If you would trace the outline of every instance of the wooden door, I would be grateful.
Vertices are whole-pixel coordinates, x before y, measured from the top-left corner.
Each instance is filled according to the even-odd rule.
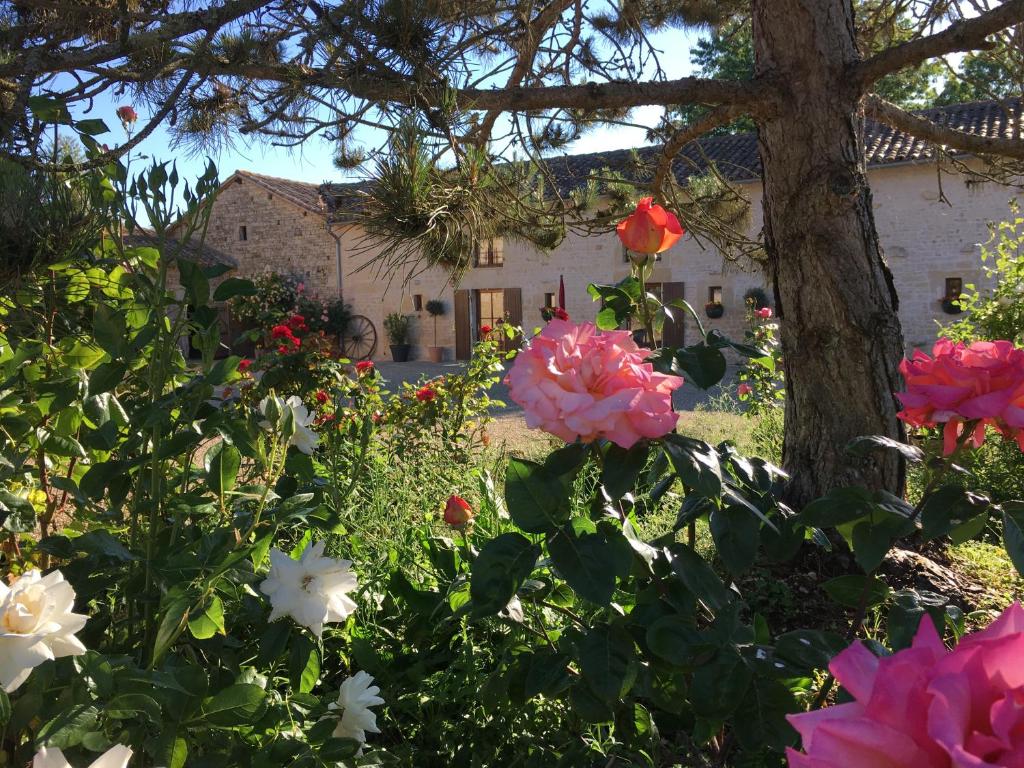
[[[682,347],[685,343],[685,326],[686,310],[673,307],[671,311],[674,317],[672,321],[666,320],[663,330],[663,345],[667,347]],[[662,302],[667,305],[677,299],[684,299],[685,284],[681,282],[664,282],[662,286]]]
[[[455,352],[455,357],[459,360],[466,360],[470,358],[472,349],[470,314],[470,290],[461,289],[454,291]]]

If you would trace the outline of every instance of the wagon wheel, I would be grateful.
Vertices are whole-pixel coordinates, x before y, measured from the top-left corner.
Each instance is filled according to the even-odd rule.
[[[369,359],[375,351],[377,340],[377,334],[374,325],[367,317],[360,315],[353,315],[347,324],[345,332],[341,336],[342,354],[349,359],[355,361]]]

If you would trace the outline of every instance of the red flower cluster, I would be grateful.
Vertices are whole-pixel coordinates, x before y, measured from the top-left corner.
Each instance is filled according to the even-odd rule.
[[[323,390],[318,390],[315,394],[315,398],[318,404],[323,404],[327,403],[329,399],[329,395]]]
[[[367,360],[363,360],[365,361],[360,361],[355,364],[355,368],[358,374],[362,375],[370,373],[374,370],[374,362]]]
[[[296,332],[304,332],[309,330],[305,320],[301,315],[293,315],[288,319],[287,324],[279,324],[274,326],[271,330],[271,338],[282,342],[278,347],[278,352],[283,355],[288,353],[301,346],[301,340],[296,336]],[[288,348],[290,343],[292,349]]]
[[[984,442],[986,426],[992,426],[1008,438],[1013,437],[1024,451],[1024,349],[1017,348],[1009,341],[977,342],[967,345],[942,338],[933,346],[933,357],[919,350],[899,366],[906,383],[906,391],[897,394],[904,407],[897,416],[912,426],[929,428],[944,423],[944,451],[947,456],[953,452],[966,422],[977,422],[970,439],[975,448]]]
[[[480,331],[482,335],[486,335],[490,334],[493,330],[492,326],[485,324],[480,327]]]
[[[429,386],[424,386],[416,391],[415,398],[421,402],[429,402],[436,398],[436,391]]]
[[[566,321],[570,319],[569,315],[566,310],[560,307],[544,307],[540,310],[543,320],[546,322],[550,322],[555,319]]]
[[[305,332],[309,330],[308,326],[305,319],[302,315],[295,314],[290,317],[287,324],[294,332]]]
[[[254,362],[250,359],[245,358],[240,361],[238,365],[237,370],[242,373],[247,373],[252,364]]]

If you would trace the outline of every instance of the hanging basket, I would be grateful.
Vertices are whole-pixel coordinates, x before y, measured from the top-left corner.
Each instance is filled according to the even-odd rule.
[[[705,305],[705,312],[707,316],[712,319],[721,318],[724,314],[724,305],[717,303],[710,303]]]
[[[945,314],[952,315],[962,314],[963,310],[959,303],[959,299],[952,299],[948,297],[941,299],[941,303],[942,309]]]

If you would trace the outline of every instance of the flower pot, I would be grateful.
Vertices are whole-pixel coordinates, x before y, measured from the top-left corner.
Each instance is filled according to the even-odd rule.
[[[706,305],[705,310],[707,317],[714,319],[721,318],[724,314],[724,305],[718,304],[720,305]]]
[[[945,298],[941,300],[942,309],[944,313],[951,315],[961,314],[963,310],[959,305],[957,299]]]
[[[442,362],[444,355],[444,347],[434,346],[429,346],[426,348],[427,358],[430,363],[438,363]]]
[[[411,345],[407,344],[391,344],[390,348],[393,361],[398,362],[405,362],[409,360]]]

